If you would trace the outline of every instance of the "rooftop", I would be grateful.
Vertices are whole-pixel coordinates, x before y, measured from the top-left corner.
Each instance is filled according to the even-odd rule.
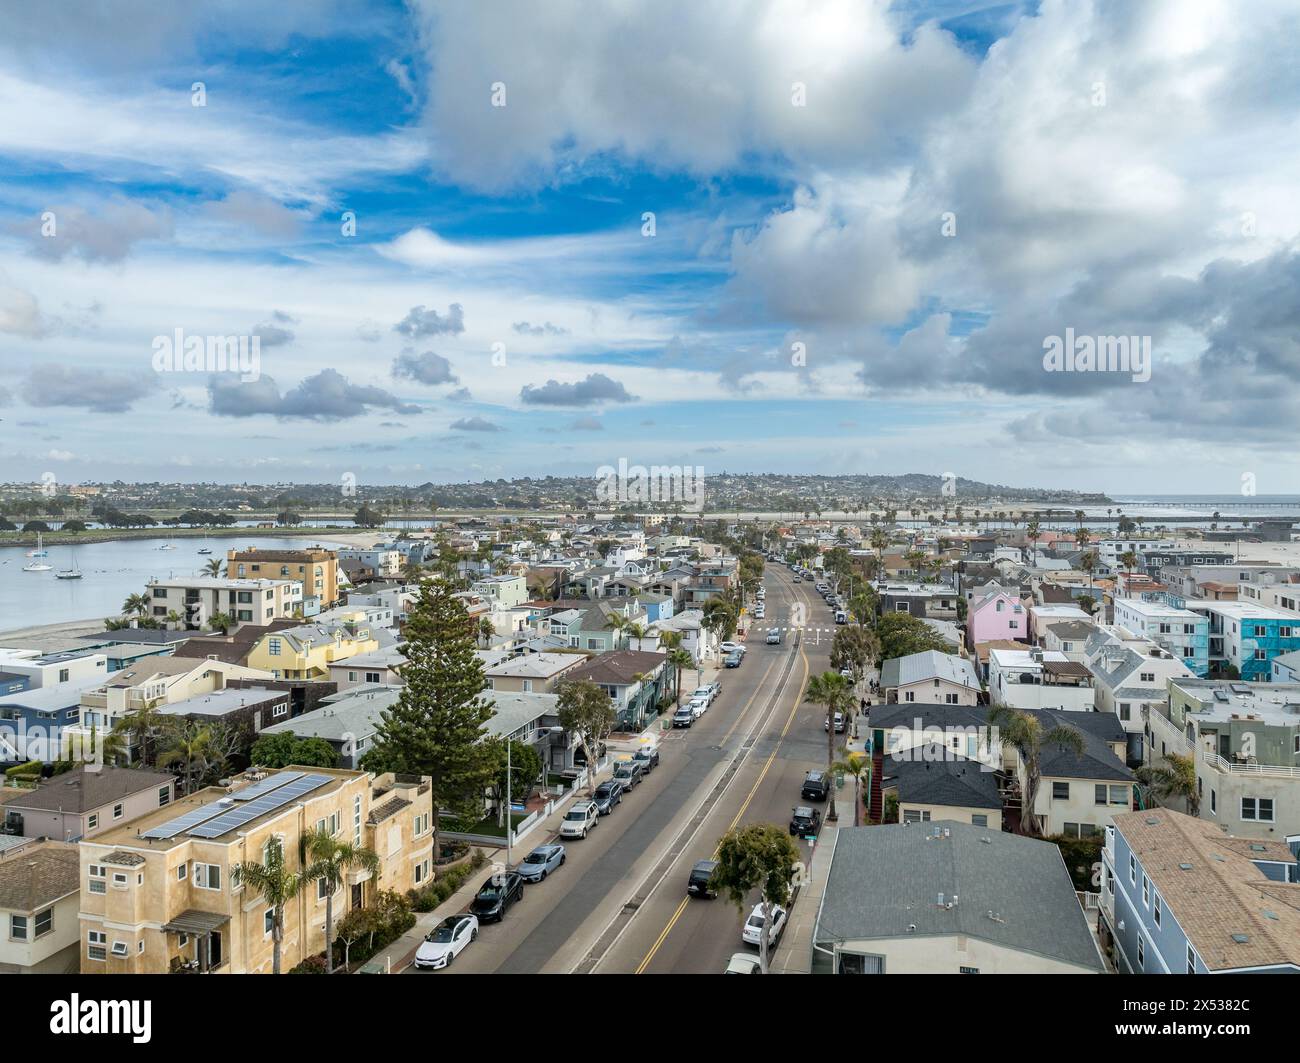
[[[1300,724],[1300,683],[1249,683],[1241,681],[1177,678],[1172,681],[1178,689],[1198,703],[1198,707],[1189,711],[1199,721],[1227,722],[1235,718],[1256,719],[1272,725],[1294,727]]]
[[[937,678],[978,691],[981,687],[979,678],[971,662],[967,659],[956,655],[930,650],[888,660],[882,666],[880,684],[882,688],[898,687]]]
[[[172,783],[174,777],[168,773],[105,765],[99,766],[79,765],[73,769],[45,780],[36,789],[5,796],[6,807],[80,813],[94,810],[133,794]]]
[[[995,774],[978,762],[958,756],[941,744],[932,743],[910,750],[908,759],[892,757],[885,759],[882,784],[885,788],[896,787],[901,803],[1002,810],[1002,801]]]
[[[80,888],[80,860],[77,846],[45,841],[0,860],[0,909],[23,913],[31,913],[61,898],[78,892]]]

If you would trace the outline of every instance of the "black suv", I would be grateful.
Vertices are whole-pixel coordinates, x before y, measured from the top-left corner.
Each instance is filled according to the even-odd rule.
[[[522,900],[524,885],[522,877],[517,872],[506,872],[490,879],[479,892],[470,905],[470,911],[482,923],[502,920],[509,906]]]
[[[711,898],[716,897],[716,891],[710,887],[710,878],[718,865],[716,861],[704,860],[696,863],[693,868],[688,879],[687,891],[689,895]]]
[[[817,835],[822,821],[821,812],[809,806],[797,806],[792,811],[792,815],[789,825],[789,834],[795,836]]]
[[[806,800],[819,801],[826,800],[829,795],[830,785],[825,772],[819,771],[809,771],[806,776],[801,789],[801,796]]]
[[[610,779],[602,783],[596,788],[593,798],[599,815],[608,815],[621,800],[625,788],[619,780]]]

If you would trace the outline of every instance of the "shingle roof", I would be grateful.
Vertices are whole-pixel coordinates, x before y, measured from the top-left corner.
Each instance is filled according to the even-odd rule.
[[[1104,969],[1059,850],[1054,844],[946,820],[921,824],[893,824],[839,830],[815,939],[844,941],[964,935],[1096,972]],[[946,904],[935,903],[941,893]]]
[[[978,763],[956,755],[937,742],[908,751],[908,759],[885,758],[883,786],[897,786],[900,803],[1000,809],[1002,802],[994,773]]]
[[[0,862],[0,909],[30,913],[79,890],[80,876],[79,851],[74,845],[66,847],[56,844],[44,843],[38,848],[27,849]]]
[[[37,789],[14,797],[6,802],[8,807],[80,813],[90,811],[138,792],[163,786],[173,781],[173,776],[165,773],[104,765],[97,768],[85,765],[79,765],[73,769],[44,781]]]
[[[619,650],[601,654],[567,673],[565,679],[578,680],[589,680],[599,684],[620,685],[629,685],[635,681],[636,676],[650,673],[666,661],[666,653],[632,650]]]
[[[1206,966],[1215,971],[1280,964],[1300,964],[1300,885],[1269,881],[1252,860],[1295,862],[1287,844],[1226,837],[1216,824],[1162,808],[1114,815],[1114,823]]]

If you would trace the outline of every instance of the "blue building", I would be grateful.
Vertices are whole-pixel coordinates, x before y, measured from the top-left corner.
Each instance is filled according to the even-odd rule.
[[[1115,815],[1113,826],[1107,828],[1103,857],[1100,903],[1103,938],[1111,943],[1111,957],[1120,973],[1181,974],[1262,973],[1300,973],[1300,872],[1295,854],[1286,843],[1227,836],[1215,823],[1161,808]]]
[[[1300,615],[1257,603],[1240,601],[1188,601],[1189,608],[1209,618],[1209,657],[1211,668],[1220,674],[1229,667],[1235,667],[1240,678],[1246,681],[1270,682],[1272,675],[1272,662],[1275,658],[1300,649]]]
[[[102,687],[103,679],[66,682],[0,695],[0,759],[11,764],[37,760],[48,763],[61,759],[62,728],[80,723],[80,702],[83,693]]]

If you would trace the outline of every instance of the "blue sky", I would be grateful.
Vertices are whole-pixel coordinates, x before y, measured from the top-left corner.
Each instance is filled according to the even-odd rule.
[[[1010,4],[772,0],[720,5],[630,0],[622,5],[386,2],[185,5],[123,0],[107,12],[58,8],[38,26],[15,4],[0,4],[0,453],[6,479],[82,479],[419,482],[590,472],[619,460],[750,471],[949,473],[983,481],[1128,492],[1233,491],[1249,471],[1264,494],[1300,490],[1288,444],[1299,408],[1297,72],[1285,44],[1298,27],[1294,4],[1091,0]],[[1149,382],[1128,373],[1046,373],[1043,341],[1068,329],[1095,336],[1150,336],[1155,356]],[[156,370],[153,341],[180,329],[188,336],[260,338],[257,378]]]

